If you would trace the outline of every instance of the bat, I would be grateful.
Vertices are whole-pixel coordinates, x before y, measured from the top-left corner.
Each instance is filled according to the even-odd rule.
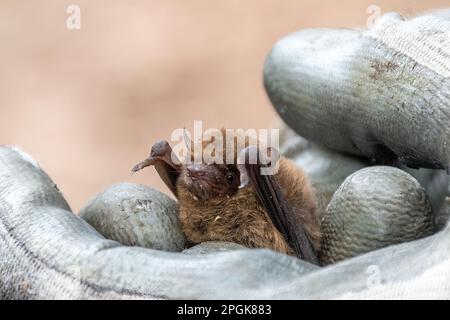
[[[265,248],[292,255],[314,264],[319,264],[318,257],[321,237],[319,220],[316,211],[316,204],[312,188],[306,174],[289,160],[280,156],[278,160],[278,172],[273,175],[261,175],[261,169],[271,164],[262,154],[257,146],[247,145],[240,150],[235,150],[234,162],[230,164],[213,164],[198,163],[184,164],[176,157],[167,141],[159,141],[152,146],[150,157],[133,167],[132,172],[136,172],[148,166],[154,166],[162,180],[173,193],[179,202],[181,226],[188,240],[193,244],[208,241],[226,241],[238,243],[251,248]],[[254,163],[248,161],[253,157],[258,160]]]

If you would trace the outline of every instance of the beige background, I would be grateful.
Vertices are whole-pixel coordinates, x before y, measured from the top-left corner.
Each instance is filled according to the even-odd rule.
[[[359,0],[326,1],[322,0],[157,0],[151,1],[71,0],[0,0],[0,144],[15,144],[32,154],[60,187],[74,210],[79,210],[89,198],[109,185],[122,181],[143,183],[168,192],[152,169],[130,177],[130,168],[146,156],[152,143],[159,139],[169,139],[173,129],[185,126],[191,129],[194,120],[203,120],[206,127],[225,126],[229,127],[260,128],[273,125],[277,117],[272,110],[262,87],[262,67],[266,55],[275,41],[284,35],[302,28],[315,27],[364,27],[368,17],[366,10],[369,5],[378,5],[384,13],[393,10],[409,15],[430,9],[448,6],[450,0],[399,0],[395,1]],[[80,31],[69,31],[66,27],[66,9],[69,4],[78,4],[82,11],[82,25]]]

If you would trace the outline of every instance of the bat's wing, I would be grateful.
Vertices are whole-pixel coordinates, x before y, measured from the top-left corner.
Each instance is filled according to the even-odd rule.
[[[176,197],[176,182],[181,172],[182,168],[181,163],[173,152],[172,149],[167,141],[161,140],[153,145],[151,151],[149,158],[136,165],[132,170],[132,172],[136,172],[148,166],[153,165],[163,181]]]
[[[314,264],[319,264],[318,256],[316,251],[313,246],[309,236],[287,199],[275,175],[261,175],[261,169],[265,167],[261,160],[261,154],[257,147],[248,147],[241,152],[240,160],[242,164],[238,165],[241,172],[241,182],[251,184],[255,189],[259,199],[278,231],[282,234],[297,256],[299,258]],[[256,159],[255,163],[250,163],[249,159]],[[270,161],[264,161],[265,164]]]

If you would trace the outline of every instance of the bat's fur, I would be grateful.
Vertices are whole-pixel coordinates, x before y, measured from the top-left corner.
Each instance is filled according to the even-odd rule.
[[[240,189],[232,196],[219,196],[208,199],[198,199],[189,189],[181,176],[177,183],[177,196],[180,206],[180,218],[183,231],[190,242],[197,243],[208,241],[228,241],[238,243],[251,248],[266,248],[292,255],[293,251],[280,233],[273,224],[258,199],[255,190],[250,186]],[[279,163],[279,170],[276,177],[287,199],[311,238],[314,248],[319,252],[321,239],[320,224],[316,212],[316,204],[311,185],[305,173],[286,158],[280,158]]]

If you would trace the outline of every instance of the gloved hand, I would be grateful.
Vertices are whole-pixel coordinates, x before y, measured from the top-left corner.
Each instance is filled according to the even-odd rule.
[[[0,151],[0,298],[301,298],[449,298],[450,292],[448,270],[450,266],[450,226],[443,225],[442,231],[424,239],[391,246],[324,268],[311,265],[295,258],[267,250],[251,250],[230,244],[206,244],[199,248],[181,252],[184,242],[176,217],[176,203],[160,193],[145,187],[128,184],[115,186],[92,200],[81,213],[95,228],[73,213],[53,182],[30,156],[14,148],[2,147]],[[375,31],[376,35],[354,31],[306,31],[280,42],[270,57],[265,72],[268,91],[281,115],[294,113],[288,123],[299,133],[336,150],[354,153],[370,158],[385,155],[380,161],[403,160],[408,164],[448,166],[449,117],[450,97],[447,64],[442,64],[440,56],[429,65],[424,57],[412,54],[404,46],[412,41],[422,50],[420,43],[434,41],[439,34],[417,26],[403,31],[424,32],[421,37],[392,32],[387,39]],[[318,145],[305,143],[291,133],[283,147],[311,176],[319,195],[321,212],[326,215],[328,202],[336,214],[381,212],[386,209],[384,198],[368,197],[353,190],[368,191],[367,186],[401,196],[390,201],[389,213],[402,213],[406,205],[423,213],[427,207],[422,188],[412,176],[392,167],[365,168],[369,162],[326,149]],[[438,211],[444,199],[448,184],[441,172],[411,172],[425,187],[435,212],[440,212],[439,221],[444,221],[449,212]],[[340,63],[340,68],[331,68],[332,79],[320,75],[321,70],[294,74],[292,70],[305,70],[295,66],[295,61],[301,61],[302,67],[315,66],[315,59],[297,58],[306,52],[324,60],[324,66]],[[443,53],[449,56],[450,22],[441,18],[433,17],[415,21],[441,30],[447,45]],[[389,89],[406,88],[407,108],[397,108],[399,98],[388,94],[385,78],[389,78]],[[379,21],[378,30],[396,30],[406,23],[389,18]],[[330,56],[327,46],[320,47],[321,41],[310,42],[319,33],[321,39],[332,37],[335,54]],[[367,78],[374,81],[361,92],[362,98],[349,88],[365,86]],[[409,92],[415,78],[425,90]],[[429,106],[419,103],[420,98],[433,100]],[[385,69],[387,61],[393,61],[398,67]],[[383,179],[364,179],[374,174]],[[395,181],[389,178],[394,171],[398,177]],[[347,47],[349,37],[355,46]],[[372,68],[369,57],[376,57]],[[286,93],[285,88],[299,88]],[[124,218],[135,215],[131,222]],[[309,43],[315,43],[318,47],[311,48]],[[107,240],[103,235],[120,241]],[[339,41],[341,35],[348,40]]]

